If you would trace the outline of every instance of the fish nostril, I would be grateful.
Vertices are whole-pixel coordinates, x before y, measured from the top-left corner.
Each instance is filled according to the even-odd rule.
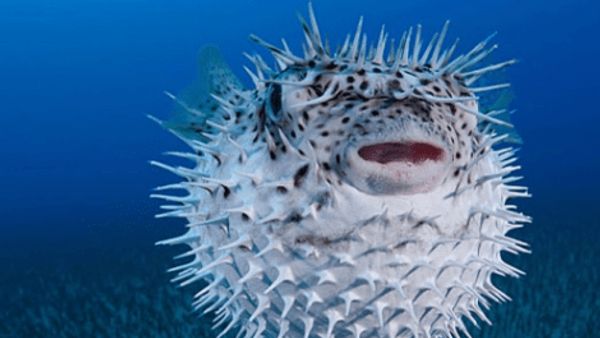
[[[358,150],[358,154],[363,160],[376,162],[382,164],[386,164],[390,162],[408,162],[418,164],[428,160],[435,161],[443,160],[444,150],[434,145],[423,142],[385,142],[362,147]]]

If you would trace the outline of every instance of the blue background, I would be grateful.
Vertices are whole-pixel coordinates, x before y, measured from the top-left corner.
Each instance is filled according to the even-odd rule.
[[[241,66],[249,64],[241,52],[261,50],[246,38],[250,32],[277,43],[284,36],[296,51],[302,36],[295,12],[306,13],[306,1],[259,1],[59,0],[53,1],[1,0],[0,7],[0,279],[6,287],[29,277],[45,279],[40,269],[53,276],[52,267],[63,266],[66,272],[77,262],[111,271],[99,263],[138,250],[166,257],[171,253],[151,246],[154,241],[182,231],[182,221],[156,221],[153,217],[158,204],[147,197],[153,186],[173,181],[171,176],[148,165],[149,159],[160,159],[163,151],[183,148],[179,142],[144,116],[149,113],[165,118],[173,107],[163,90],[178,92],[196,78],[196,56],[200,47],[208,42],[219,45],[227,62],[245,83],[249,83]],[[449,41],[460,36],[462,52],[495,30],[500,48],[493,59],[500,60],[516,57],[520,62],[508,71],[516,96],[513,106],[519,109],[514,121],[524,141],[519,160],[534,198],[519,203],[535,220],[519,236],[541,246],[550,245],[549,251],[570,250],[588,242],[596,249],[600,231],[598,213],[600,178],[598,82],[600,78],[600,5],[594,0],[506,1],[316,1],[315,6],[322,30],[334,43],[340,43],[347,33],[354,30],[358,16],[365,15],[365,29],[374,40],[382,23],[397,38],[407,26],[423,23],[426,37],[438,30],[446,19],[452,20]],[[572,238],[568,245],[551,247],[554,239]],[[581,269],[598,269],[595,260]],[[162,271],[168,262],[149,268]]]

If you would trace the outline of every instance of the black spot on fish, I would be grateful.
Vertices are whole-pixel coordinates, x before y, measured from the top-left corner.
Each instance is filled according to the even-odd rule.
[[[299,187],[302,183],[308,172],[309,166],[310,165],[306,164],[299,169],[297,171],[294,175],[294,185],[295,187]]]
[[[329,70],[333,70],[335,69],[337,65],[333,62],[330,62],[330,63],[326,65],[325,69]]]
[[[222,188],[223,186],[223,197],[226,199],[230,196],[231,192],[231,191],[227,186],[223,185]]]
[[[270,103],[273,114],[277,114],[281,109],[282,102],[281,101],[281,86],[278,84],[274,84],[272,87],[270,98]]]
[[[388,87],[389,85],[390,89],[399,89],[401,86],[401,84],[399,80],[395,79],[390,81]]]
[[[219,166],[223,163],[222,162],[220,158],[220,157],[215,154],[211,154],[213,158],[217,161],[217,165]]]
[[[291,222],[296,223],[301,221],[302,220],[302,216],[296,212],[295,212],[289,217],[288,221]]]

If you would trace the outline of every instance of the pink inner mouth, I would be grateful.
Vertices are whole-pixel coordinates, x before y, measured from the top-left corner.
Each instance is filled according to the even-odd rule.
[[[444,151],[440,148],[429,143],[417,142],[408,142],[404,143],[396,142],[387,142],[361,147],[358,152],[358,153],[361,158],[367,161],[372,161],[384,164],[391,162],[409,162],[417,164],[421,163],[427,160],[439,161],[442,159]]]

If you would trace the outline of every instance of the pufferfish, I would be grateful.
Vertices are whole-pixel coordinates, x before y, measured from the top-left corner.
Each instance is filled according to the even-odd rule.
[[[531,220],[507,201],[512,198],[530,196],[526,187],[514,185],[515,151],[506,141],[512,127],[504,109],[491,110],[480,107],[482,93],[505,88],[508,84],[479,84],[482,76],[513,64],[514,60],[488,65],[479,65],[497,46],[490,44],[491,36],[460,56],[453,56],[458,44],[444,47],[448,23],[428,42],[423,41],[421,25],[404,33],[397,48],[387,43],[388,35],[383,28],[376,44],[369,47],[360,18],[357,29],[333,52],[322,37],[311,5],[308,21],[300,17],[305,39],[302,56],[291,51],[284,39],[280,48],[251,35],[252,40],[269,50],[275,60],[273,69],[258,55],[247,55],[257,70],[247,70],[256,88],[246,90],[212,47],[201,52],[201,81],[195,90],[179,97],[169,94],[180,107],[180,116],[162,124],[189,146],[191,151],[168,153],[191,161],[190,167],[151,162],[183,178],[181,182],[156,188],[160,191],[180,188],[185,194],[152,194],[169,202],[157,217],[182,217],[188,222],[185,234],[158,244],[186,244],[190,250],[179,256],[187,261],[169,270],[177,273],[173,280],[183,286],[197,282],[204,287],[195,295],[194,309],[212,314],[218,338],[237,331],[237,337],[470,337],[465,322],[489,321],[484,312],[492,301],[503,302],[511,298],[492,284],[492,275],[519,277],[523,272],[505,262],[501,254],[529,252],[527,244],[506,234]]]

